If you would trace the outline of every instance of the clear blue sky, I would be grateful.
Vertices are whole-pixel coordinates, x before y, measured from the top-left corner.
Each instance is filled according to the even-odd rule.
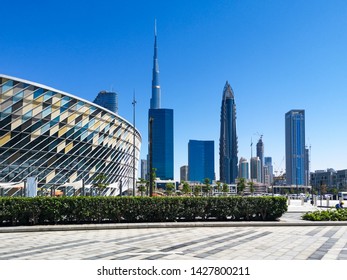
[[[285,169],[284,152],[284,114],[291,109],[306,109],[306,143],[311,146],[311,170],[331,168],[347,169],[347,151],[346,147],[347,131],[347,1],[341,0],[282,0],[252,0],[139,1],[64,1],[29,1],[1,0],[0,61],[0,73],[10,75],[44,84],[92,101],[100,90],[113,88],[119,95],[119,115],[132,122],[132,98],[134,89],[137,97],[136,124],[143,137],[141,158],[145,158],[147,151],[147,117],[150,104],[154,30],[154,19],[157,19],[159,63],[162,94],[162,107],[174,109],[175,159],[175,178],[179,180],[179,167],[188,163],[188,140],[215,140],[215,169],[218,180],[219,127],[222,90],[227,79],[234,90],[237,109],[237,129],[239,144],[239,157],[250,157],[250,140],[256,143],[262,133],[265,147],[265,156],[272,156],[275,169]]]

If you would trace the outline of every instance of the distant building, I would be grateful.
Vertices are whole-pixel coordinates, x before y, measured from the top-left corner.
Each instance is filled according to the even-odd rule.
[[[264,144],[262,140],[262,136],[261,136],[256,146],[257,153],[257,157],[259,157],[260,161],[260,182],[264,183],[264,172],[263,168],[264,166]]]
[[[238,151],[238,147],[236,129],[236,107],[233,90],[228,82],[226,82],[223,92],[223,96],[221,108],[220,131],[220,142],[219,146],[220,166],[220,181],[224,183],[230,184],[234,183],[238,175],[238,157],[237,155]]]
[[[273,182],[273,172],[272,157],[264,157],[264,179],[265,179],[264,183],[267,185],[271,185]]]
[[[95,97],[94,103],[99,105],[109,110],[114,113],[118,114],[118,96],[116,92],[102,91],[100,91],[96,98]]]
[[[345,170],[338,170],[336,176],[336,183],[339,190],[342,190],[347,191],[347,169],[343,169]]]
[[[325,188],[329,193],[329,189],[334,188],[338,189],[340,191],[347,191],[347,169],[341,170],[337,170],[337,171],[332,168],[328,168],[327,170],[314,170],[316,171],[310,173],[310,181],[312,186],[315,190],[319,191],[323,188]]]
[[[249,177],[249,164],[247,160],[248,159],[246,159],[242,157],[241,156],[239,163],[239,173],[238,177],[241,178],[247,179],[248,181]]]
[[[323,170],[316,170],[315,172],[311,173],[311,181],[313,188],[320,192],[321,188],[330,189],[336,187],[336,177],[337,173],[334,169],[330,168],[331,169]]]
[[[188,181],[188,166],[186,165],[182,166],[180,168],[180,180],[181,182],[185,181],[184,182]]]
[[[189,140],[188,149],[188,175],[189,181],[203,182],[205,178],[209,178],[211,183],[215,179],[214,168],[214,141]]]
[[[145,180],[147,180],[148,175],[147,160],[143,159],[141,161],[141,178]]]
[[[286,166],[286,179],[288,185],[302,185],[306,186],[308,184],[307,179],[307,169],[306,171],[307,165],[305,161],[306,157],[305,142],[305,110],[291,110],[285,114],[285,144]]]
[[[251,180],[261,183],[261,163],[259,157],[252,157],[251,160]]]

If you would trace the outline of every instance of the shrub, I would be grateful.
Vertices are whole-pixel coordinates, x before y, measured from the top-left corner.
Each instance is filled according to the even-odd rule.
[[[0,198],[0,225],[22,225],[45,224],[85,223],[118,222],[156,222],[179,221],[210,220],[218,221],[222,220],[235,221],[262,220],[275,220],[281,216],[287,209],[286,199],[282,197],[247,197],[236,196],[232,197],[60,197],[56,198],[46,197],[24,198]]]
[[[304,220],[319,221],[347,221],[347,209],[329,210],[331,209],[327,210],[321,210],[323,211],[318,210],[313,212],[309,212],[305,213],[302,217]]]

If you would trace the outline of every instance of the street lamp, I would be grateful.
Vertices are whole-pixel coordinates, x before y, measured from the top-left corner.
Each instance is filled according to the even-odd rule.
[[[136,137],[134,136],[136,135],[135,128],[135,108],[136,104],[135,95],[135,90],[134,92],[132,106],[133,104],[133,196],[135,196],[135,187],[136,183],[135,172],[136,163],[135,154],[136,145],[135,144]]]

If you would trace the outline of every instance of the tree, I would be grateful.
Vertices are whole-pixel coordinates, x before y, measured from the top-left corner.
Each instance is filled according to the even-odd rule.
[[[216,188],[217,192],[221,192],[222,190],[222,183],[219,181],[217,181],[216,184],[217,185]]]
[[[192,192],[192,190],[190,186],[187,182],[183,182],[182,192],[183,192],[186,196],[187,194]]]
[[[245,178],[238,178],[237,181],[237,192],[239,195],[243,195],[244,189],[245,191],[246,183]]]
[[[201,186],[199,185],[195,185],[193,191],[194,196],[199,196],[201,192]]]
[[[149,194],[152,195],[155,190],[155,186],[156,172],[156,168],[152,168],[151,172],[149,174],[149,182],[148,180]],[[152,190],[151,188],[152,185]]]
[[[166,194],[169,196],[171,196],[173,192],[175,189],[175,185],[172,183],[167,183],[166,186]]]
[[[210,180],[209,178],[205,178],[204,181],[204,185],[202,186],[202,190],[205,195],[210,192]]]
[[[141,177],[139,182],[137,182],[141,185],[138,186],[138,190],[141,194],[142,197],[143,195],[143,194],[146,190],[146,180],[145,180],[142,178]]]
[[[249,186],[250,192],[253,196],[255,190],[254,183],[253,181],[250,181],[246,184]]]
[[[222,187],[222,191],[225,196],[230,190],[228,184],[224,183]]]
[[[99,196],[101,196],[102,192],[108,185],[108,183],[106,183],[107,178],[105,174],[101,173],[99,173],[99,174],[95,176],[94,181],[94,187],[98,189]]]

